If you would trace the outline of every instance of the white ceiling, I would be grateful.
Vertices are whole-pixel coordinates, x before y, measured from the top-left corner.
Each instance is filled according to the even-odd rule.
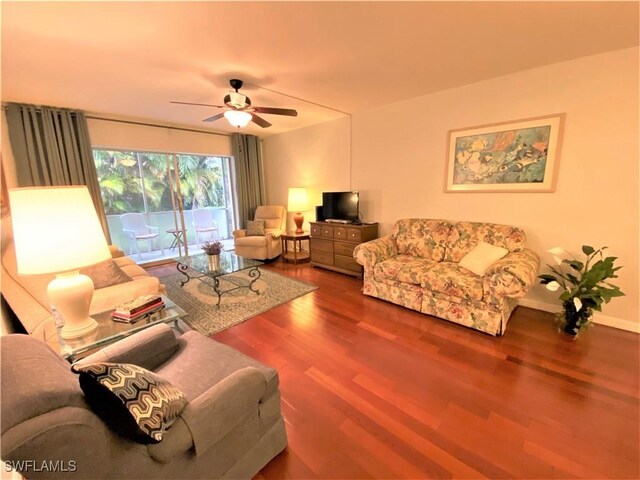
[[[350,113],[522,70],[602,52],[638,45],[638,2],[475,2],[216,2],[2,2],[2,100],[77,108],[110,116],[122,116],[224,131],[234,131],[224,119],[208,125],[200,120],[218,112],[212,108],[171,105],[170,100],[220,104],[231,77]],[[248,85],[243,92],[250,96],[254,105],[295,108],[300,112],[297,118],[264,115],[274,126],[264,130],[254,125],[242,131],[266,136],[333,119],[342,114]]]

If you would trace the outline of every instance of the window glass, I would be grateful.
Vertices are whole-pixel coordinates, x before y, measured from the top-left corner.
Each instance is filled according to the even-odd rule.
[[[143,196],[142,183],[138,163],[137,154],[133,152],[104,150],[93,149],[94,159],[106,215],[111,215],[132,212],[144,212],[145,208]]]
[[[224,180],[222,164],[223,161],[222,157],[189,155],[178,155],[178,159],[180,167],[180,180],[184,209],[186,210],[207,207],[226,207],[226,203],[224,187]]]

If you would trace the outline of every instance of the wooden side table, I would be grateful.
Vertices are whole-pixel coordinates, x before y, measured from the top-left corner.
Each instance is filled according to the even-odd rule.
[[[303,233],[287,232],[282,234],[281,233],[282,251],[282,262],[284,263],[288,262],[296,264],[298,263],[307,262],[310,260],[310,253],[302,249],[302,241],[311,239],[308,232]],[[292,242],[293,248],[289,250],[289,242]]]
[[[170,249],[174,251],[177,246],[181,246],[183,248],[184,248],[185,242],[184,236],[182,230],[178,230],[174,228],[175,229],[170,229],[166,230],[166,232],[173,235],[173,240]]]

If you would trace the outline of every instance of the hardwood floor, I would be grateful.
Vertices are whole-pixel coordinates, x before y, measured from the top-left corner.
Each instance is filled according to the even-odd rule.
[[[283,408],[290,446],[259,473],[258,479],[324,478],[640,478],[639,441],[639,335],[597,325],[574,342],[556,331],[551,314],[518,306],[504,336],[496,338],[360,294],[361,280],[304,265],[286,265],[276,262],[265,268],[320,286],[318,290],[211,337],[279,369]],[[150,271],[161,276],[162,267]]]

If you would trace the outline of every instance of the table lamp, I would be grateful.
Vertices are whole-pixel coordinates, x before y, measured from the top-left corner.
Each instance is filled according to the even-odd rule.
[[[47,291],[50,300],[64,322],[61,332],[62,338],[67,339],[83,336],[93,331],[98,323],[88,315],[94,288],[92,280],[87,276],[79,273],[78,269],[109,259],[111,255],[92,201],[86,186],[66,187],[37,187],[10,189],[9,196],[18,273],[22,275],[32,275],[56,273],[56,278],[49,283]]]
[[[308,197],[306,188],[289,188],[288,199],[288,208],[290,212],[295,212],[293,219],[296,226],[295,233],[304,233],[302,227],[304,219],[302,212],[308,210]]]

